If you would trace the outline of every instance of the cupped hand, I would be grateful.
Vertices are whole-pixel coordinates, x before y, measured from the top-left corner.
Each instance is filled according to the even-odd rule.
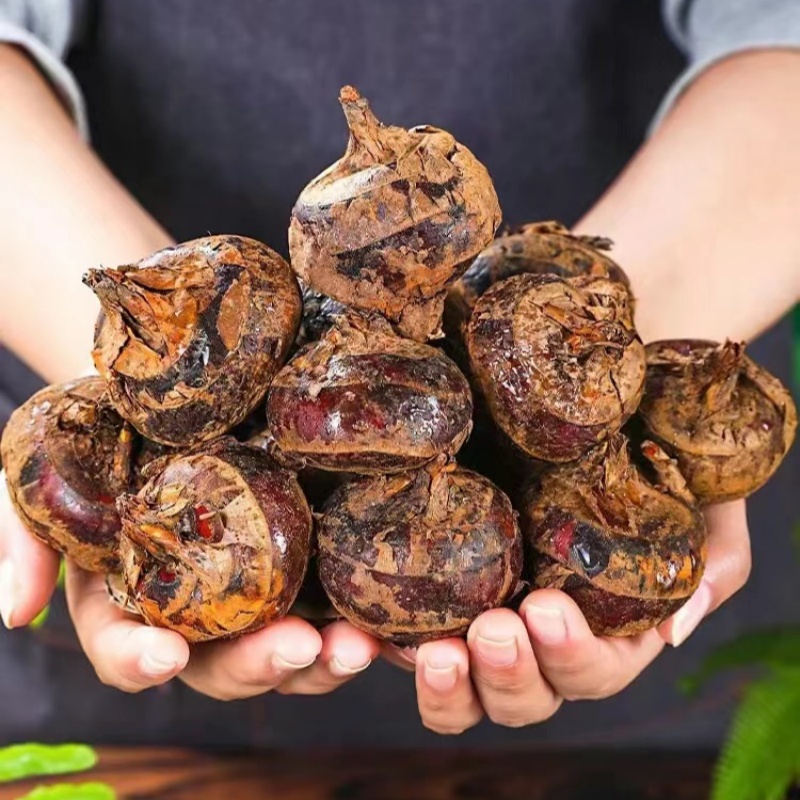
[[[478,723],[485,714],[496,724],[517,727],[544,721],[555,713],[564,701],[608,698],[628,686],[656,658],[666,643],[677,646],[684,642],[701,621],[746,584],[751,566],[750,544],[744,500],[708,508],[705,514],[709,532],[708,564],[701,585],[686,605],[657,629],[631,638],[594,637],[577,605],[564,593],[556,590],[537,590],[525,597],[518,614],[505,608],[486,612],[473,623],[465,640],[451,639],[421,645],[414,656],[419,710],[425,727],[443,734],[459,733]]]
[[[203,694],[222,700],[244,699],[273,690],[289,694],[318,694],[332,691],[366,668],[379,651],[378,642],[344,622],[333,623],[320,632],[300,618],[288,617],[260,631],[229,641],[190,646],[177,632],[148,626],[122,611],[109,600],[103,576],[85,572],[67,562],[66,599],[82,647],[103,683],[131,693],[164,683],[176,677]],[[0,471],[0,613],[7,628],[25,627],[48,603],[56,586],[60,557],[28,532],[17,516],[9,499],[4,475]]]

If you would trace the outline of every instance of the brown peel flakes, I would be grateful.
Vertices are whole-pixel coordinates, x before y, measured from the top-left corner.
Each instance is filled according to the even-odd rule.
[[[339,95],[351,136],[344,156],[310,183],[300,195],[293,210],[289,233],[292,265],[302,279],[313,288],[354,308],[379,312],[395,323],[402,334],[421,341],[439,335],[445,291],[472,259],[491,239],[500,222],[500,207],[488,172],[470,151],[443,130],[424,125],[409,130],[381,124],[355,89],[346,86]]]
[[[669,340],[647,345],[647,381],[639,413],[647,434],[658,441],[677,461],[690,489],[702,504],[720,503],[748,496],[766,483],[778,467],[792,444],[797,426],[797,412],[790,393],[777,379],[744,355],[744,344],[729,342],[720,345],[713,342],[690,340]]]
[[[566,278],[584,275],[609,278],[621,283],[630,291],[630,285],[626,274],[606,253],[612,246],[610,240],[601,237],[573,235],[562,223],[551,221],[525,225],[518,230],[498,237],[483,250],[464,273],[449,289],[445,303],[444,318],[445,333],[458,349],[463,349],[467,323],[478,300],[489,287],[510,277],[521,274],[551,274]]]
[[[627,439],[619,433],[579,463],[561,465],[540,477],[529,489],[522,505],[522,526],[529,554],[528,571],[535,588],[560,588],[576,601],[596,635],[630,636],[655,627],[681,607],[700,584],[705,564],[707,535],[703,517],[676,466],[656,444],[646,441],[641,448],[645,461],[642,468],[630,462]]]
[[[312,521],[310,509],[293,474],[278,467],[268,454],[225,437],[186,454],[163,461],[163,468],[135,495],[124,495],[117,501],[122,524],[120,555],[129,601],[150,624],[171,628],[192,642],[228,637],[257,629],[284,616],[296,598],[306,572],[311,546]]]
[[[361,478],[348,483],[333,494],[323,508],[318,531],[319,547],[318,562],[321,581],[335,608],[356,627],[398,645],[411,646],[439,638],[463,635],[479,613],[506,603],[517,588],[522,558],[521,540],[515,514],[507,497],[485,477],[458,467],[439,464],[401,475]]]
[[[573,461],[620,429],[637,408],[644,385],[645,365],[644,349],[632,323],[628,293],[623,285],[609,279],[589,276],[565,279],[552,275],[525,275],[514,276],[490,288],[477,302],[468,326],[467,339],[472,375],[493,420],[519,448],[533,458],[555,462]]]
[[[302,311],[299,290],[289,265],[276,253],[255,240],[234,236],[211,236],[164,249],[133,266],[89,271],[84,280],[96,293],[104,309],[96,330],[94,361],[120,414],[149,439],[166,445],[187,446],[219,436],[241,421],[261,401],[271,379],[280,367],[294,339]]]
[[[14,413],[4,431],[0,446],[10,496],[17,513],[30,531],[46,544],[67,555],[86,571],[102,572],[116,566],[120,522],[115,506],[116,496],[130,490],[136,478],[135,460],[141,446],[134,431],[114,410],[101,378],[89,377],[66,384],[43,388]]]
[[[268,394],[267,413],[270,430],[280,451],[290,458],[315,468],[366,474],[396,472],[418,467],[442,454],[453,455],[467,438],[472,426],[472,403],[469,385],[454,363],[436,348],[397,336],[385,320],[352,315],[341,318],[319,341],[303,349],[276,376]]]

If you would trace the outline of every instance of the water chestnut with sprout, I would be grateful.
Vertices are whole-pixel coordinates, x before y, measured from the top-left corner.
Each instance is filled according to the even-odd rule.
[[[414,472],[356,479],[339,488],[324,505],[318,528],[318,564],[321,583],[337,611],[358,628],[401,646],[416,646],[428,640],[465,634],[471,622],[484,611],[505,604],[516,590],[522,563],[522,545],[516,516],[507,497],[487,479],[471,471],[438,462]]]
[[[149,439],[171,446],[188,446],[216,437],[243,420],[264,396],[270,380],[282,364],[295,337],[301,314],[300,292],[290,267],[278,254],[255,240],[234,236],[211,236],[167,248],[132,266],[89,271],[84,280],[96,293],[104,309],[96,330],[94,363],[108,384],[110,396],[120,414]]]
[[[0,448],[11,500],[20,518],[34,535],[48,545],[71,558],[79,567],[90,571],[103,572],[114,568],[117,562],[120,523],[115,504],[117,496],[130,490],[136,478],[135,464],[141,444],[132,428],[114,409],[103,381],[96,377],[88,377],[73,382],[44,388],[15,411],[4,431]]]
[[[491,239],[500,222],[500,210],[494,187],[485,167],[448,132],[426,125],[407,130],[378,122],[365,99],[352,87],[344,87],[339,96],[351,136],[344,156],[305,187],[293,208],[289,237],[292,266],[308,286],[354,308],[382,313],[405,335],[421,341],[439,334],[446,288]]]
[[[191,642],[223,638],[255,630],[285,615],[295,600],[305,575],[311,549],[312,515],[294,474],[278,467],[265,452],[224,437],[183,455],[150,464],[151,478],[138,494],[119,497],[118,507],[122,523],[120,554],[129,601],[150,624],[174,629]]]
[[[563,277],[589,276],[606,277],[621,283],[630,291],[628,276],[606,253],[612,246],[612,241],[603,237],[572,234],[567,227],[556,221],[529,223],[514,231],[498,237],[483,250],[459,279],[449,289],[445,303],[444,326],[448,338],[463,342],[467,324],[476,303],[488,288],[501,281],[519,274],[551,274]]]
[[[544,461],[561,462],[575,460],[619,429],[637,408],[644,385],[645,367],[644,348],[632,323],[628,292],[622,284],[606,278],[587,276],[566,279],[553,275],[523,274],[508,279],[488,289],[476,304],[467,329],[467,344],[473,377],[496,424],[525,454]]]
[[[731,342],[721,343],[694,340],[668,340],[647,345],[647,373],[646,386],[639,413],[647,435],[659,442],[677,461],[692,493],[703,503],[720,503],[748,496],[766,483],[778,467],[792,444],[797,426],[797,413],[791,395],[781,382],[745,355],[743,344]]]
[[[595,635],[630,636],[655,627],[681,607],[698,587],[705,567],[707,534],[703,516],[674,462],[654,442],[644,442],[641,447],[644,460],[641,467],[631,461],[625,436],[617,434],[580,462],[556,466],[533,482],[521,506],[522,524],[528,552],[527,574],[536,588],[559,588],[569,594],[581,609]]]

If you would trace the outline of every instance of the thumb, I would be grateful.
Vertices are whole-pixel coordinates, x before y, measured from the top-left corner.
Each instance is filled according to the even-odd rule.
[[[751,569],[751,552],[745,500],[711,506],[704,511],[709,535],[706,569],[699,587],[686,604],[672,617],[659,627],[659,633],[668,644],[679,646],[690,636],[705,617],[729,599],[747,583]]]
[[[34,537],[21,522],[12,506],[4,472],[0,471],[0,616],[7,629],[27,625],[42,611],[49,601],[55,587],[59,569],[60,555]]]

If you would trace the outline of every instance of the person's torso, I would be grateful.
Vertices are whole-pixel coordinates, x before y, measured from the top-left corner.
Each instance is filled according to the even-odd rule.
[[[493,175],[507,224],[554,218],[571,224],[593,202],[636,149],[663,94],[682,64],[663,32],[656,0],[263,0],[139,0],[135,4],[105,0],[89,7],[87,32],[71,60],[87,97],[94,146],[124,184],[179,239],[224,232],[251,235],[285,254],[288,219],[293,202],[305,183],[344,152],[347,131],[336,98],[342,84],[357,85],[384,122],[406,126],[427,123],[446,129],[473,150]],[[379,664],[344,689],[321,698],[270,697],[226,706],[194,695],[178,683],[131,698],[101,686],[75,644],[62,608],[41,634],[20,633],[0,639],[0,705],[5,716],[0,738],[80,738],[110,742],[157,742],[226,746],[494,744],[527,741],[593,746],[668,744],[716,740],[724,721],[677,699],[675,681],[696,663],[699,651],[743,624],[735,611],[715,621],[716,632],[662,658],[632,689],[603,704],[571,704],[545,725],[516,731],[483,726],[457,741],[423,732],[417,714],[412,678]],[[780,492],[788,493],[780,478],[763,494],[780,507]]]

